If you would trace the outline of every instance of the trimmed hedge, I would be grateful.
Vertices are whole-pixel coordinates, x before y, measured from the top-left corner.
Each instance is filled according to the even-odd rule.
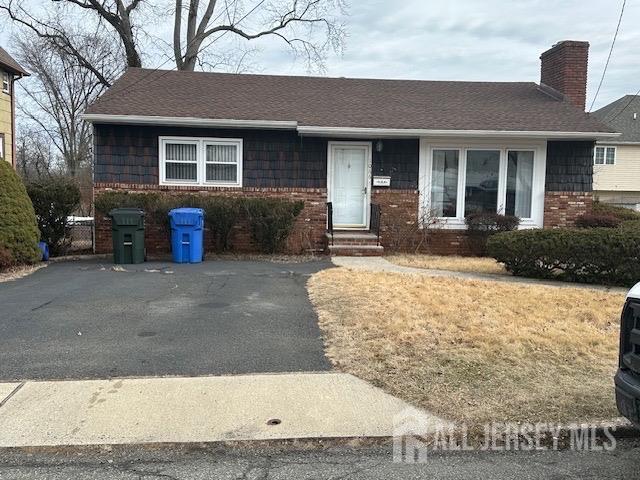
[[[627,221],[640,220],[640,213],[630,209],[614,205],[607,204],[596,201],[593,204],[592,211],[593,215],[603,215],[612,216],[617,218],[623,221]]]
[[[489,255],[505,265],[506,269],[515,275],[546,279],[555,279],[574,282],[625,286],[630,287],[640,280],[640,225],[635,222],[627,222],[618,228],[565,229],[545,230],[523,230],[496,234],[489,239],[487,246]]]
[[[6,268],[13,265],[36,263],[41,257],[41,253],[38,247],[39,233],[33,206],[28,196],[24,185],[21,180],[8,162],[0,160],[0,258],[1,268]]]
[[[465,223],[467,227],[467,234],[470,241],[469,248],[472,253],[476,255],[482,256],[486,255],[487,243],[489,237],[500,232],[516,230],[521,220],[518,217],[489,212],[480,212],[467,215],[465,218]]]
[[[280,199],[190,195],[171,195],[155,193],[106,192],[97,197],[95,201],[96,211],[106,214],[113,208],[134,207],[144,210],[148,218],[159,224],[163,224],[168,228],[169,224],[168,213],[171,209],[183,207],[202,208],[205,212],[205,220],[207,227],[215,237],[216,252],[231,250],[230,237],[233,228],[241,221],[247,221],[253,237],[263,253],[273,253],[281,250],[293,228],[295,220],[302,210],[305,204],[301,201],[294,202]]]
[[[40,239],[48,244],[52,255],[62,254],[68,248],[70,241],[68,233],[68,217],[74,213],[80,205],[81,194],[78,185],[74,180],[63,177],[52,177],[47,179],[31,182],[26,185],[27,192],[33,204],[41,234]]]
[[[624,221],[616,216],[605,214],[586,214],[577,218],[576,222],[576,227],[581,228],[596,228],[600,227],[605,228],[614,228],[619,226]]]

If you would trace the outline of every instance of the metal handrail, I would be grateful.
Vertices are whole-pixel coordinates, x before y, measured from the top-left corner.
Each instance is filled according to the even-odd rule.
[[[327,228],[328,232],[331,236],[331,245],[334,245],[334,237],[333,216],[333,211],[332,202],[327,202]]]
[[[370,231],[376,234],[377,240],[377,245],[380,246],[380,241],[381,219],[381,208],[379,204],[370,203]]]

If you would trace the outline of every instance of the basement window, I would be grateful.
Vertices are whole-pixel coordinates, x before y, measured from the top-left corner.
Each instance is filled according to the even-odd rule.
[[[616,147],[608,146],[596,146],[594,150],[594,165],[614,165],[616,156]]]
[[[196,185],[219,186],[240,187],[242,182],[242,139],[210,138],[160,137],[159,141],[160,149],[160,183],[167,185]]]

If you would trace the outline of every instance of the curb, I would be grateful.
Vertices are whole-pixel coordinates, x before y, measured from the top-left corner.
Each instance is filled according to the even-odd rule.
[[[124,453],[134,448],[150,451],[156,451],[169,449],[187,452],[194,451],[222,450],[226,449],[235,450],[268,449],[291,450],[319,450],[338,447],[359,448],[393,446],[394,436],[383,436],[379,437],[318,437],[258,440],[225,440],[206,442],[156,442],[78,445],[38,446],[0,447],[0,453],[49,454],[76,454]],[[621,424],[617,422],[607,422],[596,427],[584,424],[594,436],[592,440],[610,440],[610,434],[617,440],[634,438],[640,440],[640,429],[630,424]],[[554,443],[557,451],[572,450],[572,428],[564,427],[559,430],[558,437],[554,438],[552,432],[543,433],[539,446],[543,449],[553,449]],[[418,438],[427,445],[442,439],[433,434]],[[469,452],[481,451],[483,446],[470,440],[469,445],[473,447]],[[526,441],[525,437],[518,437],[519,441]],[[503,449],[497,448],[500,452],[510,448]],[[528,451],[540,450],[533,448]]]

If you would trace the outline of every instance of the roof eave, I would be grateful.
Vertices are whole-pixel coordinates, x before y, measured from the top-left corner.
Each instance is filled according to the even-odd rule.
[[[251,128],[296,130],[303,136],[347,137],[356,138],[411,138],[427,136],[448,137],[509,137],[551,139],[574,139],[593,140],[618,138],[620,133],[602,132],[530,131],[484,130],[422,129],[403,129],[351,127],[304,126],[295,121],[221,119],[207,119],[195,117],[180,117],[117,115],[93,113],[86,113],[81,116],[89,123],[149,125],[184,126],[224,128]]]
[[[197,127],[242,128],[290,129],[295,130],[297,126],[297,121],[251,120],[225,119],[207,119],[195,117],[175,117],[153,116],[121,115],[110,115],[104,114],[84,113],[81,118],[90,123],[126,124],[141,125],[191,126]]]

